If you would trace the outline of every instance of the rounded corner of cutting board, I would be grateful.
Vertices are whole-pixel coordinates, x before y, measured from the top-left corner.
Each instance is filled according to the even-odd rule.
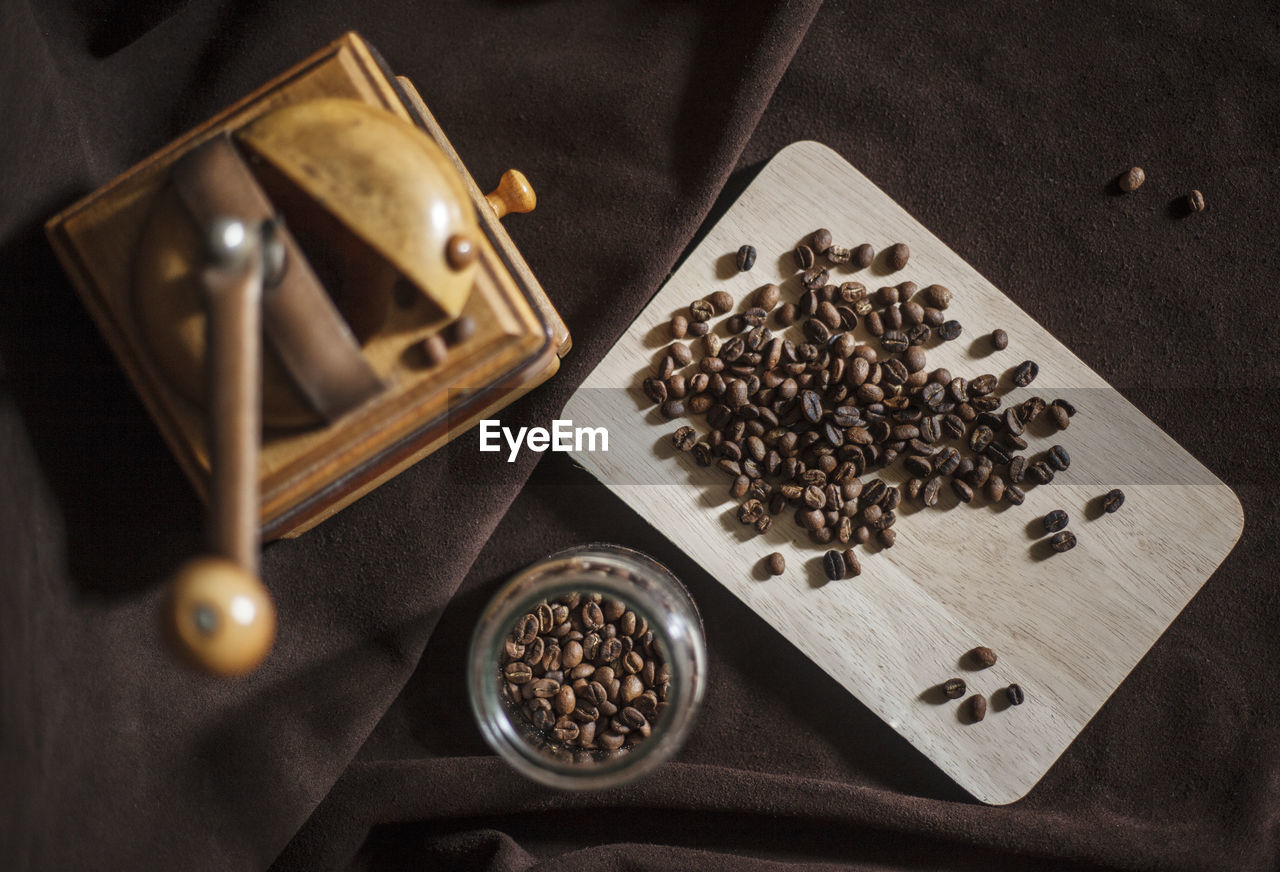
[[[782,148],[768,161],[769,165],[784,163],[799,159],[809,159],[816,155],[828,156],[847,164],[848,162],[845,158],[833,149],[823,143],[813,140],[797,140]]]

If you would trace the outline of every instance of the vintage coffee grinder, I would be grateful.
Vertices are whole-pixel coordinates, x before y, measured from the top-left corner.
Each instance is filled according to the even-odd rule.
[[[506,172],[496,190],[483,196],[409,81],[393,77],[361,37],[349,33],[49,221],[46,229],[61,262],[186,473],[209,504],[209,555],[195,559],[177,574],[166,611],[167,628],[183,652],[216,675],[241,675],[259,664],[274,640],[275,609],[256,573],[260,540],[298,535],[549,378],[570,346],[568,331],[497,219],[534,208],[534,192],[519,172]]]

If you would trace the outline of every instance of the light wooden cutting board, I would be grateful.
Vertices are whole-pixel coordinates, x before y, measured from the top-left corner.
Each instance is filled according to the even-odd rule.
[[[1240,503],[1228,488],[1038,324],[835,152],[815,142],[797,142],[776,155],[680,267],[568,403],[563,415],[577,426],[608,427],[609,451],[578,452],[574,458],[976,798],[997,805],[1019,799],[1038,781],[1232,549],[1244,526]],[[913,252],[906,269],[887,277],[878,263],[863,271],[835,266],[832,281],[861,280],[870,289],[907,280],[947,285],[956,295],[947,315],[963,322],[963,337],[928,350],[929,367],[945,366],[958,375],[1001,374],[1029,357],[1040,363],[1040,376],[1030,387],[1009,392],[1008,399],[1067,397],[1079,410],[1067,430],[1054,434],[1039,422],[1029,429],[1030,456],[1057,442],[1069,450],[1073,464],[1050,485],[1031,487],[1021,507],[960,504],[945,486],[938,507],[920,510],[903,501],[894,549],[863,548],[861,577],[828,583],[820,568],[823,548],[811,543],[785,510],[765,536],[737,523],[727,475],[672,450],[669,437],[684,422],[663,421],[638,389],[670,340],[665,328],[671,316],[713,290],[728,290],[744,309],[749,294],[767,281],[783,285],[783,300],[796,300],[801,289],[790,251],[816,227],[829,227],[838,245],[870,243],[879,251],[900,240]],[[1055,507],[1067,510],[1080,544],[1070,552],[1053,556],[1036,532],[1041,516]],[[934,687],[955,675],[992,702],[985,721],[967,724],[956,701],[943,701]],[[1089,502],[1116,485],[1128,496],[1119,513],[1099,516]],[[977,672],[963,666],[963,654],[979,644],[999,654],[997,665]],[[754,244],[760,255],[752,271],[739,273],[732,260],[743,243]],[[786,555],[785,575],[769,578],[758,563],[774,550]],[[1026,689],[1025,705],[1003,706],[1003,688],[1013,681]],[[983,338],[998,326],[1010,334],[1008,350],[995,353]],[[904,480],[898,464],[889,481]]]

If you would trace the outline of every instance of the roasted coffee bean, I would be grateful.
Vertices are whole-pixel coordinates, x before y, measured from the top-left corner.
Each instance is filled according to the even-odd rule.
[[[659,378],[653,377],[649,377],[644,380],[642,384],[643,391],[648,399],[655,404],[660,405],[664,404],[668,398],[668,391],[665,381]]]
[[[992,346],[995,350],[1003,350],[1007,348],[1009,340],[1006,332],[1002,329],[996,329],[991,333],[990,338]]]
[[[969,657],[972,663],[978,668],[988,668],[992,666],[997,662],[998,658],[996,654],[991,648],[984,646],[980,646],[973,649],[969,652]]]
[[[805,335],[811,342],[822,345],[829,341],[830,337],[830,330],[825,323],[817,318],[811,318],[805,322],[803,329]]]
[[[942,475],[950,475],[958,469],[961,462],[961,457],[957,449],[950,447],[945,447],[935,456],[934,463],[935,471]]]
[[[805,287],[811,291],[825,286],[828,282],[829,274],[828,270],[820,265],[816,265],[803,273],[802,281]],[[804,305],[802,304],[800,309],[804,310]],[[815,295],[814,300],[818,301]]]
[[[1032,422],[1042,414],[1047,407],[1046,401],[1042,398],[1037,396],[1033,396],[1024,401],[1020,406],[1021,416],[1024,424],[1028,424]]]
[[[789,302],[783,304],[776,309],[775,314],[775,319],[780,326],[785,327],[789,326],[795,323],[798,317],[798,311],[796,305]]]
[[[825,228],[820,228],[812,233],[809,238],[809,243],[812,247],[812,250],[818,254],[825,254],[832,244],[833,238],[831,232]]]
[[[967,689],[966,682],[962,679],[957,677],[947,680],[942,686],[942,693],[949,699],[958,699],[964,696]]]
[[[970,712],[970,717],[973,722],[980,722],[985,718],[988,707],[985,697],[979,694],[971,695],[969,704]]]
[[[815,252],[809,245],[801,244],[794,249],[794,258],[797,268],[803,271],[812,268],[815,262]]]
[[[1054,475],[1052,468],[1045,461],[1036,461],[1030,465],[1027,471],[1028,477],[1034,482],[1038,484],[1047,484],[1053,481]]]
[[[986,497],[991,504],[998,503],[1004,496],[1006,488],[1004,481],[999,475],[991,475],[988,479],[985,488]]]
[[[1117,183],[1120,189],[1125,192],[1133,192],[1145,182],[1145,172],[1141,167],[1133,166],[1118,178]]]
[[[882,334],[881,340],[883,347],[888,351],[892,353],[897,353],[905,351],[909,346],[909,341],[905,334],[897,330],[888,330]]]
[[[1011,460],[1011,455],[1005,448],[996,442],[991,442],[983,451],[983,455],[988,458],[994,463],[1003,465],[1008,464]]]
[[[1063,406],[1054,404],[1048,407],[1048,412],[1050,419],[1056,428],[1060,430],[1068,428],[1069,422],[1069,414]]]
[[[688,320],[685,316],[677,314],[670,321],[669,328],[672,338],[677,339],[682,339],[687,335],[689,325]]]
[[[1008,702],[1012,706],[1022,705],[1025,700],[1025,694],[1023,690],[1019,685],[1015,683],[1008,686],[1005,690],[1005,696]]]
[[[772,311],[778,303],[780,298],[781,290],[777,284],[766,284],[757,290],[755,297],[755,306],[766,311]]]
[[[1011,406],[1005,410],[1003,417],[1003,422],[1007,432],[1015,436],[1020,435],[1024,430],[1024,426],[1019,407],[1015,406]]]
[[[1064,471],[1068,469],[1070,464],[1070,456],[1063,446],[1059,445],[1053,445],[1046,454],[1046,460],[1049,465],[1057,471]]]
[[[893,528],[886,527],[877,532],[877,538],[880,544],[884,548],[892,548],[896,541],[896,532]]]
[[[738,510],[737,516],[739,521],[744,524],[753,524],[765,515],[764,507],[760,501],[756,499],[749,499],[742,503]]]
[[[1046,514],[1043,519],[1043,525],[1047,533],[1054,533],[1065,529],[1069,522],[1068,514],[1063,510],[1059,509],[1055,509]]]
[[[688,335],[695,337],[701,337],[710,332],[711,326],[709,322],[691,322],[688,326]]]
[[[972,486],[975,490],[979,489],[985,485],[992,471],[993,465],[990,459],[984,456],[979,457],[973,468],[965,477],[966,482]]]
[[[708,321],[714,316],[715,312],[711,303],[704,299],[695,301],[689,305],[689,311],[692,322],[704,322]]]
[[[1005,489],[1004,496],[1004,500],[1013,505],[1022,505],[1025,499],[1025,493],[1018,485],[1010,485]]]
[[[1102,496],[1102,504],[1104,512],[1111,514],[1119,510],[1123,504],[1125,499],[1125,495],[1121,489],[1113,489]]]
[[[840,551],[830,550],[824,555],[823,564],[824,573],[829,580],[833,581],[845,578],[846,568],[844,559]]]
[[[1206,203],[1205,198],[1202,192],[1198,190],[1193,190],[1186,196],[1186,206],[1189,211],[1193,213],[1203,212],[1206,207]]]
[[[685,426],[679,429],[673,434],[672,441],[673,445],[679,450],[683,452],[687,452],[692,450],[697,441],[697,434],[693,427]]]
[[[939,326],[936,331],[938,336],[945,341],[952,341],[958,338],[962,332],[962,324],[957,320],[952,319],[946,321]]]
[[[521,685],[525,684],[533,680],[533,673],[531,667],[526,663],[522,661],[514,661],[507,664],[504,668],[503,672],[506,680],[514,684]]]
[[[1026,473],[1027,463],[1026,458],[1020,455],[1016,455],[1011,458],[1009,462],[1009,478],[1012,483],[1017,484],[1022,482]]]
[[[967,389],[970,397],[982,397],[991,394],[996,388],[998,384],[998,378],[991,374],[985,374],[979,376],[968,383]]]
[[[871,245],[865,243],[856,247],[853,252],[852,262],[856,264],[860,269],[864,269],[868,267],[873,263],[875,256],[875,251]]]
[[[784,556],[779,552],[774,552],[766,558],[766,565],[770,574],[775,576],[782,575],[785,571],[786,565]]]
[[[1039,367],[1034,361],[1028,360],[1023,362],[1013,369],[1012,380],[1014,384],[1020,387],[1025,387],[1032,383],[1038,374]]]
[[[843,264],[850,261],[853,253],[851,249],[833,245],[831,245],[825,253],[826,258],[833,264]]]
[[[753,267],[756,260],[756,251],[754,247],[750,245],[743,245],[737,250],[736,260],[737,266],[740,271],[745,271],[749,270]]]
[[[970,503],[973,497],[973,492],[970,486],[963,480],[959,478],[953,478],[951,482],[951,486],[954,493],[961,502]]]
[[[1073,404],[1066,400],[1061,398],[1058,398],[1052,401],[1051,405],[1056,406],[1060,406],[1066,413],[1069,417],[1073,417],[1076,413],[1076,409]]]
[[[913,475],[922,478],[929,476],[933,471],[932,465],[929,459],[924,456],[908,456],[904,463],[906,470]]]
[[[895,304],[885,309],[881,314],[882,321],[887,330],[902,331],[904,323],[900,306]]]
[[[886,252],[886,263],[889,268],[894,271],[898,271],[905,268],[909,260],[910,254],[909,247],[904,243],[899,242],[892,245]]]
[[[875,293],[874,299],[876,304],[882,308],[888,308],[898,303],[900,298],[900,293],[897,286],[881,286]]]
[[[990,444],[994,438],[994,433],[990,427],[985,425],[981,425],[974,428],[970,436],[969,443],[972,450],[976,452],[980,452]]]
[[[710,303],[717,314],[722,314],[728,312],[733,308],[734,302],[733,296],[726,291],[721,290],[708,295],[706,299]]]
[[[846,577],[858,577],[861,573],[861,565],[853,548],[848,548],[841,554],[845,565],[845,571]]]
[[[1076,536],[1069,530],[1064,530],[1053,535],[1050,540],[1050,545],[1053,551],[1057,553],[1062,553],[1075,547],[1076,543]]]
[[[1011,456],[1014,451],[1025,450],[1028,446],[1026,439],[1014,434],[1006,433],[1003,440],[1008,447],[1008,452]]]
[[[821,418],[823,412],[821,398],[817,392],[811,390],[807,390],[800,393],[801,411],[805,419],[811,423],[817,423]]]

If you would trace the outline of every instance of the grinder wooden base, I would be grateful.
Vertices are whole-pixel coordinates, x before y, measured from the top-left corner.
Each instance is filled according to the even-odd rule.
[[[208,494],[209,460],[202,409],[177,391],[153,357],[133,312],[133,256],[152,204],[163,188],[175,160],[215,134],[235,130],[282,104],[324,96],[355,98],[386,109],[424,128],[454,162],[477,210],[483,232],[476,285],[464,311],[476,321],[475,334],[453,348],[446,363],[432,368],[424,356],[404,351],[415,337],[412,327],[365,342],[365,355],[382,361],[391,387],[367,404],[325,426],[264,432],[260,465],[262,539],[297,536],[554,375],[571,344],[567,329],[410,81],[389,76],[367,43],[351,32],[58,215],[45,226],[50,240],[84,303],[142,397],[170,447],[203,499]]]

